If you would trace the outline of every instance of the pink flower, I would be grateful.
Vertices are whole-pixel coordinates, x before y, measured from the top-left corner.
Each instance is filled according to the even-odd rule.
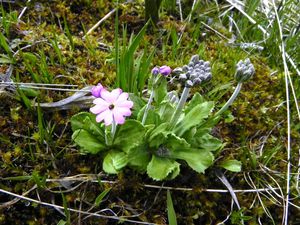
[[[96,117],[96,121],[100,123],[103,119],[106,126],[109,126],[113,121],[114,120],[116,124],[123,124],[125,121],[125,117],[130,116],[131,114],[131,110],[130,110],[133,106],[133,102],[128,100],[128,93],[124,92],[123,93],[121,89],[115,89],[110,92],[103,88],[101,91],[100,97],[95,99],[93,102],[96,105],[89,109],[92,113],[97,115]]]
[[[103,86],[99,83],[98,82],[97,86],[93,86],[91,92],[94,97],[99,98],[100,96],[101,91],[103,88]]]

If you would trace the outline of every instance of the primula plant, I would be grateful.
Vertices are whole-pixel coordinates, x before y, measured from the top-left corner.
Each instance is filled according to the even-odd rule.
[[[73,116],[71,122],[73,133],[72,137],[76,144],[80,146],[82,153],[101,154],[103,158],[103,170],[108,173],[117,173],[127,166],[142,173],[145,172],[155,180],[174,179],[180,172],[180,167],[183,163],[201,174],[214,163],[215,154],[221,150],[223,145],[219,139],[210,134],[217,118],[231,105],[241,88],[241,84],[254,74],[254,67],[248,59],[237,64],[237,72],[235,76],[238,81],[238,85],[232,96],[218,112],[213,113],[215,105],[213,101],[206,101],[199,93],[195,93],[189,101],[189,93],[192,88],[210,80],[212,76],[209,62],[201,61],[196,54],[191,59],[188,65],[172,70],[169,66],[154,67],[149,82],[149,97],[147,101],[137,96],[128,94],[119,89],[109,91],[100,84],[92,88],[92,94],[95,98],[89,112],[83,112]],[[172,79],[182,83],[184,88],[179,99],[176,92],[167,92],[167,78],[171,73],[175,75]],[[234,171],[239,170],[240,164],[234,160],[223,163],[224,168]]]

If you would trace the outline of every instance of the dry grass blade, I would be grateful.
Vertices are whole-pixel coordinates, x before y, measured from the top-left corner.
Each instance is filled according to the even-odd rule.
[[[285,44],[283,38],[283,34],[282,30],[281,21],[278,14],[276,5],[274,0],[272,0],[272,2],[278,27],[279,29],[279,36],[281,44],[281,46],[279,46],[280,51],[281,51],[284,68],[285,78],[286,98],[287,118],[287,168],[286,189],[286,203],[284,212],[283,221],[284,225],[287,225],[288,223],[289,200],[290,194],[290,185],[291,161],[290,163],[291,155],[291,128],[290,111],[289,84],[289,72],[286,60],[285,49]]]

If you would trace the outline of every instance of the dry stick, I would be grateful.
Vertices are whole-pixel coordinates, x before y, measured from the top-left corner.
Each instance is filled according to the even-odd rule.
[[[96,29],[99,25],[113,14],[116,10],[117,9],[114,9],[112,10],[108,13],[101,19],[90,29],[89,30],[83,37],[84,40],[86,37],[87,36]]]
[[[182,9],[181,0],[178,0],[178,4],[180,17],[181,22],[183,22],[183,18]]]
[[[133,223],[139,224],[156,225],[155,223],[150,223],[146,222],[136,221],[128,219],[122,217],[112,216],[103,215],[96,213],[89,213],[84,211],[71,208],[67,208],[67,210],[71,211],[72,212],[84,214],[102,218],[117,220],[119,221]],[[3,189],[0,189],[0,191],[1,193],[13,196],[17,198],[32,202],[42,205],[51,207],[59,209],[65,210],[65,208],[62,206],[45,202],[40,201],[35,199],[30,198],[7,191]]]
[[[297,67],[297,66],[293,60],[289,55],[290,54],[285,53],[285,54],[287,58],[291,64],[292,66],[295,70],[300,77],[300,72],[298,68]]]
[[[188,21],[186,22],[190,22],[192,15],[192,13],[196,4],[196,2],[199,0],[194,0],[192,6],[191,11],[186,20]],[[183,36],[185,28],[186,28],[186,24],[184,25],[183,26],[180,30],[181,30],[180,38],[179,36],[177,43],[178,44],[179,44]]]
[[[32,89],[45,90],[59,91],[72,92],[81,92],[88,93],[91,91],[89,90],[85,89],[87,90],[81,89],[82,90],[74,89],[61,88],[45,87],[39,87],[27,85],[26,86],[22,86],[24,87]],[[1,82],[0,85],[1,87]]]
[[[298,167],[296,179],[296,183],[295,187],[296,185],[296,191],[297,189],[299,193],[300,190],[299,188],[300,174],[300,158],[298,162]],[[300,149],[298,150],[299,152],[299,157],[300,155]]]
[[[230,41],[231,40],[219,32],[208,25],[206,23],[202,22],[200,23],[202,24],[207,28],[210,30],[211,30],[217,34],[218,35],[222,37],[222,38],[228,40],[226,41]]]
[[[10,206],[16,203],[20,200],[20,198],[16,198],[12,200],[11,201],[0,204],[0,209],[3,208],[9,207]],[[32,188],[22,194],[22,196],[26,196],[28,194],[32,191],[36,189],[37,187],[37,185],[34,185]]]
[[[5,84],[5,85],[9,85],[13,84],[15,85],[30,86],[51,86],[58,87],[56,86],[63,87],[78,87],[78,85],[61,84],[55,84],[39,83],[32,83],[16,82],[0,82],[0,85]]]
[[[95,182],[99,182],[94,175],[88,175],[84,177],[85,176],[77,175],[79,176],[60,178],[62,179],[46,179],[46,182],[53,182],[72,181],[76,181]],[[157,189],[171,190],[180,191],[195,191],[195,189],[193,188],[173,187],[167,186],[163,186],[146,184],[142,184],[143,187]],[[277,190],[279,188],[262,188],[258,189],[241,189],[233,190],[233,192],[238,193],[248,193],[265,192],[273,190]],[[220,193],[227,193],[230,191],[223,189],[198,189],[202,192],[208,192],[215,193],[213,192]],[[115,184],[119,183],[117,181],[101,180],[102,183]]]
[[[18,22],[19,22],[21,18],[24,14],[28,7],[26,5],[26,8],[25,6],[18,17]],[[31,2],[31,0],[28,0],[27,3],[27,4]]]

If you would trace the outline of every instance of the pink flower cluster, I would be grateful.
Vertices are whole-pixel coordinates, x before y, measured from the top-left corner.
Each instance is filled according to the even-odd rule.
[[[123,124],[125,121],[125,117],[131,116],[131,109],[133,106],[133,102],[128,99],[129,95],[125,92],[118,88],[113,90],[110,92],[105,89],[101,84],[97,84],[99,85],[93,87],[91,93],[96,99],[92,102],[96,105],[89,109],[94,114],[96,114],[96,122],[100,122],[104,120],[104,124],[107,126],[111,125],[113,121],[117,124]]]

